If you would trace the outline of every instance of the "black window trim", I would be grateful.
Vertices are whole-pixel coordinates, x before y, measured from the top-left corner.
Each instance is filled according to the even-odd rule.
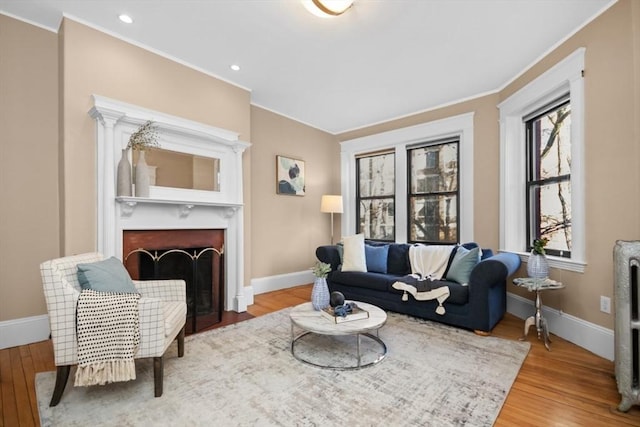
[[[395,242],[397,231],[397,226],[395,202],[396,202],[395,177],[395,165],[394,168],[394,189],[392,195],[384,196],[366,196],[364,197],[360,195],[360,164],[359,160],[365,158],[370,158],[392,154],[395,162],[395,150],[381,150],[379,151],[371,152],[360,154],[355,157],[355,174],[356,178],[355,182],[356,190],[355,188],[356,201],[355,217],[356,223],[356,234],[363,233],[360,222],[360,205],[362,200],[376,200],[393,199],[394,206],[393,219],[393,239],[388,240],[367,238],[366,240],[384,242]]]
[[[571,174],[565,174],[543,179],[534,179],[533,176],[535,169],[533,163],[538,157],[533,155],[532,138],[532,129],[534,121],[565,105],[571,105],[570,93],[566,93],[533,112],[523,117],[523,121],[526,133],[526,181],[525,186],[526,230],[527,252],[531,252],[533,240],[539,238],[539,227],[534,234],[533,229],[531,210],[531,193],[536,190],[531,187],[538,187],[565,182],[571,183]],[[563,251],[547,248],[546,247],[545,252],[550,255],[571,259],[571,250]]]
[[[407,166],[406,170],[407,174],[407,197],[406,201],[407,205],[406,209],[407,215],[407,239],[409,243],[421,243],[433,245],[447,245],[459,243],[460,237],[460,149],[461,135],[455,136],[417,143],[406,147],[407,155]],[[434,146],[450,144],[450,143],[457,143],[456,161],[458,165],[457,172],[457,181],[458,185],[456,191],[442,191],[422,193],[412,193],[411,188],[411,156],[410,152],[417,149]],[[450,194],[455,195],[457,201],[456,206],[456,213],[457,241],[453,242],[418,240],[411,240],[411,225],[410,214],[411,198],[429,195],[448,195]]]

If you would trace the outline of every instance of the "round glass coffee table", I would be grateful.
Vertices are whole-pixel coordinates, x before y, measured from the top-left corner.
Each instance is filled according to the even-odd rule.
[[[388,349],[378,335],[378,330],[386,323],[387,315],[385,311],[374,305],[362,302],[354,301],[360,309],[366,310],[369,314],[368,318],[337,323],[325,317],[318,311],[314,310],[310,302],[293,307],[290,313],[291,327],[291,353],[297,360],[313,366],[330,369],[343,370],[359,369],[376,364],[385,358]],[[356,351],[355,358],[355,363],[347,366],[340,366],[311,359],[303,356],[296,352],[297,347],[304,344],[304,337],[313,334],[328,336],[355,336]],[[363,337],[374,342],[381,351],[376,352],[375,359],[363,363],[362,345],[361,341]],[[296,335],[296,327],[303,331]]]

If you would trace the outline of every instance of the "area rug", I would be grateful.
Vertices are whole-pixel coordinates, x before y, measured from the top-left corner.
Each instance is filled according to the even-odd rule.
[[[488,426],[493,424],[529,350],[529,344],[492,337],[480,337],[471,332],[390,312],[388,321],[378,333],[389,349],[386,358],[376,365],[352,371],[322,369],[299,362],[290,353],[291,328],[287,309],[222,328],[186,337],[184,358],[178,358],[176,343],[172,344],[165,356],[163,397],[153,398],[153,368],[151,360],[136,360],[137,377],[136,381],[89,387],[75,387],[68,383],[59,406],[48,407],[55,381],[55,372],[40,373],[35,377],[41,426],[214,426],[367,426],[382,425],[405,426]],[[352,363],[355,351],[355,338],[307,335],[296,346],[298,355],[322,363]],[[375,358],[379,347],[373,340],[363,339],[363,353]]]

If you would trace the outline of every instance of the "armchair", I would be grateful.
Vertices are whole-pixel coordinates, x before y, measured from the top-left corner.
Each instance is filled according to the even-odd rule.
[[[77,275],[77,264],[91,263],[103,260],[103,255],[96,253],[85,253],[46,261],[40,265],[53,345],[55,362],[57,369],[55,386],[50,406],[56,406],[60,401],[69,377],[70,367],[78,364],[76,325],[76,306],[81,290]],[[141,295],[139,302],[139,319],[140,343],[134,359],[153,357],[154,361],[154,394],[156,398],[163,394],[163,355],[170,344],[177,338],[178,344],[178,357],[184,356],[184,342],[186,315],[186,297],[185,282],[181,280],[134,281],[134,285]]]

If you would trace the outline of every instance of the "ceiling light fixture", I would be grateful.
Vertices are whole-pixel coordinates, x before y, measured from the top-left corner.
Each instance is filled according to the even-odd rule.
[[[125,14],[121,14],[117,17],[123,22],[129,24],[133,23],[133,20],[129,15]]]
[[[236,64],[232,64],[231,66],[230,64],[230,69],[234,71],[238,71],[240,70],[240,66]]]
[[[352,7],[354,0],[302,0],[303,5],[307,8],[308,11],[317,16],[325,18],[338,16],[342,14]]]

